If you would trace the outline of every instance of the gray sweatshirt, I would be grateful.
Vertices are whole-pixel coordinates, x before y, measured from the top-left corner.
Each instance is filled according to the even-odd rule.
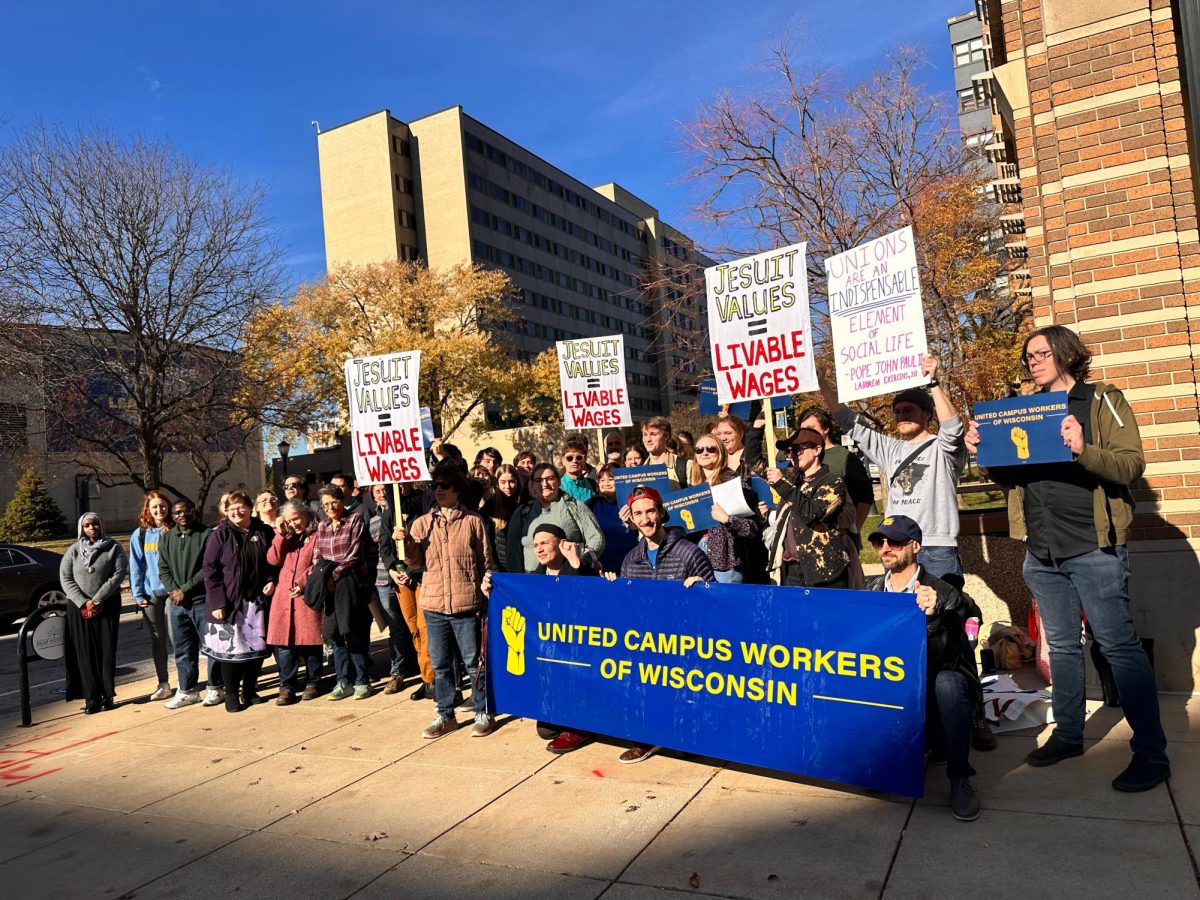
[[[956,547],[959,530],[959,511],[956,491],[958,479],[967,461],[963,423],[957,416],[940,423],[939,431],[934,437],[908,442],[882,434],[847,407],[836,410],[835,417],[840,427],[860,446],[867,458],[882,470],[885,477],[889,477],[887,512],[893,515],[906,515],[917,522],[923,533],[923,546],[943,546]],[[925,443],[930,443],[901,472],[896,468]]]
[[[60,582],[65,593],[76,606],[81,608],[91,599],[99,605],[111,602],[121,603],[121,588],[128,571],[127,557],[122,547],[108,537],[101,522],[101,537],[95,542],[88,541],[82,534],[82,523],[89,518],[100,519],[94,514],[86,514],[80,517],[77,532],[80,538],[68,548],[60,564]]]

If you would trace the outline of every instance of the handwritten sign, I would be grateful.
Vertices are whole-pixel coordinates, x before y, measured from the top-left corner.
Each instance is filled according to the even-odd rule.
[[[707,310],[719,404],[813,391],[817,387],[810,321],[805,242],[706,269]]]
[[[920,367],[928,350],[912,228],[906,227],[826,260],[828,301],[839,399],[844,402],[890,393],[929,382]]]
[[[418,393],[420,366],[420,350],[400,353],[349,359],[343,364],[349,401],[352,453],[356,479],[365,484],[390,484],[428,480]]]
[[[1070,461],[1073,455],[1061,437],[1061,425],[1068,412],[1066,392],[1046,392],[1021,397],[975,404],[972,412],[980,433],[978,463],[983,468]]]
[[[622,468],[614,470],[613,474],[615,487],[616,501],[619,507],[625,505],[634,488],[640,485],[652,488],[659,492],[660,496],[665,496],[671,489],[669,474],[665,464]]]
[[[561,394],[565,427],[572,429],[590,429],[606,427],[627,427],[633,425],[625,375],[625,356],[623,334],[556,342],[556,349],[559,361]]]

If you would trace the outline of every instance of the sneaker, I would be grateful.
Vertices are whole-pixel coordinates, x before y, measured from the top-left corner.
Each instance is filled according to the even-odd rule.
[[[952,813],[957,820],[966,822],[973,821],[980,816],[981,806],[977,791],[968,777],[951,778],[951,800],[950,804]]]
[[[1169,764],[1152,762],[1141,757],[1135,755],[1129,765],[1112,783],[1112,787],[1117,791],[1132,793],[1148,791],[1169,778],[1171,773]]]
[[[353,691],[352,687],[346,682],[338,682],[337,684],[329,694],[327,699],[333,701],[344,699],[352,695]]]
[[[390,695],[398,693],[402,690],[404,683],[404,678],[401,674],[396,674],[391,676],[383,690],[384,695]]]
[[[225,694],[224,689],[220,687],[209,687],[202,702],[202,706],[209,707],[220,705],[224,702]]]
[[[300,698],[306,701],[315,700],[319,694],[319,685],[314,683],[315,684],[308,684],[300,694]]]
[[[1074,744],[1061,741],[1056,735],[1052,734],[1048,741],[1041,747],[1028,753],[1025,760],[1028,765],[1035,767],[1044,767],[1053,765],[1066,759],[1081,756],[1085,750],[1083,744]]]
[[[188,692],[181,689],[175,693],[174,697],[165,703],[164,707],[168,709],[177,709],[200,702],[200,696],[198,692]]]
[[[484,712],[480,712],[475,715],[473,729],[472,727],[471,737],[483,737],[488,735],[494,730],[494,717]]]
[[[282,687],[276,700],[276,706],[285,706],[294,704],[299,702],[299,698],[290,687]]]
[[[373,691],[370,684],[365,684],[361,685],[356,685],[353,689],[353,696],[355,700],[361,700],[366,699],[372,696]]]
[[[150,701],[159,701],[170,700],[175,696],[175,692],[171,689],[167,683],[161,683],[156,690],[150,697]]]
[[[458,723],[452,716],[446,717],[438,715],[433,721],[422,733],[423,739],[434,739],[439,738],[457,729]]]
[[[633,746],[627,750],[620,756],[618,761],[623,764],[633,764],[645,761],[662,748],[658,746],[645,747],[647,746]]]

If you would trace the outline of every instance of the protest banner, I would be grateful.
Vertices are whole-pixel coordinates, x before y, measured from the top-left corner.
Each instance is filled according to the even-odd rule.
[[[708,321],[719,403],[764,399],[817,389],[810,320],[805,242],[705,269]]]
[[[718,524],[711,513],[714,502],[711,490],[707,484],[702,484],[663,495],[663,505],[669,516],[668,523],[672,526],[681,527],[689,533],[708,530]]]
[[[671,491],[670,478],[665,464],[621,468],[614,470],[613,475],[615,485],[616,503],[620,506],[626,505],[630,493],[640,484],[654,489],[664,496]]]
[[[355,476],[363,484],[389,484],[428,480],[418,394],[420,367],[420,350],[401,353],[347,359],[344,365],[350,415],[351,443]]]
[[[559,362],[561,395],[565,427],[569,429],[584,429],[632,426],[632,421],[625,374],[625,358],[623,334],[558,341],[555,346]]]
[[[749,419],[751,405],[749,401],[726,404],[719,403],[717,399],[717,387],[715,378],[701,380],[699,391],[699,413],[702,415],[717,416],[724,405],[728,414],[745,420]]]
[[[928,350],[912,227],[906,227],[826,260],[828,302],[839,400],[844,402],[890,393],[928,382],[921,365]]]
[[[973,408],[973,417],[979,428],[980,438],[977,462],[982,468],[1070,461],[1073,453],[1065,446],[1061,433],[1062,420],[1068,415],[1067,394],[1061,391],[1040,393],[1002,400],[977,403]]]
[[[496,574],[489,603],[489,678],[497,711],[651,745],[915,797],[923,793],[927,623],[912,594],[749,585],[708,584],[684,588],[681,582]]]

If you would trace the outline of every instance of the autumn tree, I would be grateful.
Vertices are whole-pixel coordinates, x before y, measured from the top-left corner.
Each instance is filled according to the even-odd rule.
[[[926,93],[919,81],[923,57],[913,49],[900,49],[864,81],[843,89],[829,71],[800,71],[786,39],[773,48],[761,82],[744,98],[725,93],[701,105],[695,118],[684,129],[684,145],[694,161],[688,176],[701,193],[697,216],[712,228],[708,254],[728,259],[806,240],[809,288],[816,345],[824,360],[831,354],[824,260],[905,225],[914,227],[931,352],[939,357],[956,400],[962,404],[1004,395],[1015,376],[1014,334],[1028,321],[1029,305],[1014,302],[1005,289],[991,235],[997,232],[996,209],[977,202],[980,183],[965,166],[956,123],[939,95]],[[709,349],[706,335],[679,325],[704,299],[704,283],[698,264],[676,261],[645,263],[642,275],[643,289],[666,297],[657,335],[666,349],[705,365]]]
[[[240,367],[238,340],[244,320],[279,292],[280,276],[272,234],[262,214],[263,192],[182,156],[170,143],[139,138],[122,140],[102,131],[66,132],[36,124],[0,153],[0,346],[10,373],[45,407],[48,450],[69,455],[83,471],[95,474],[103,484],[134,484],[144,490],[165,488],[183,496],[189,492],[165,479],[166,456],[176,452],[194,463],[202,503],[212,484],[258,436],[256,409],[235,405]]]
[[[343,361],[352,357],[416,350],[421,352],[420,402],[441,416],[443,436],[450,436],[469,423],[481,424],[481,414],[490,403],[507,412],[533,414],[546,407],[542,393],[548,367],[546,360],[530,363],[517,359],[504,335],[518,322],[514,313],[515,287],[503,272],[466,264],[439,272],[416,262],[397,260],[361,266],[343,265],[330,272],[324,281],[301,287],[289,301],[264,308],[248,322],[244,370],[252,389],[263,401],[268,422],[280,428],[299,430],[336,419],[342,428],[347,422]]]

